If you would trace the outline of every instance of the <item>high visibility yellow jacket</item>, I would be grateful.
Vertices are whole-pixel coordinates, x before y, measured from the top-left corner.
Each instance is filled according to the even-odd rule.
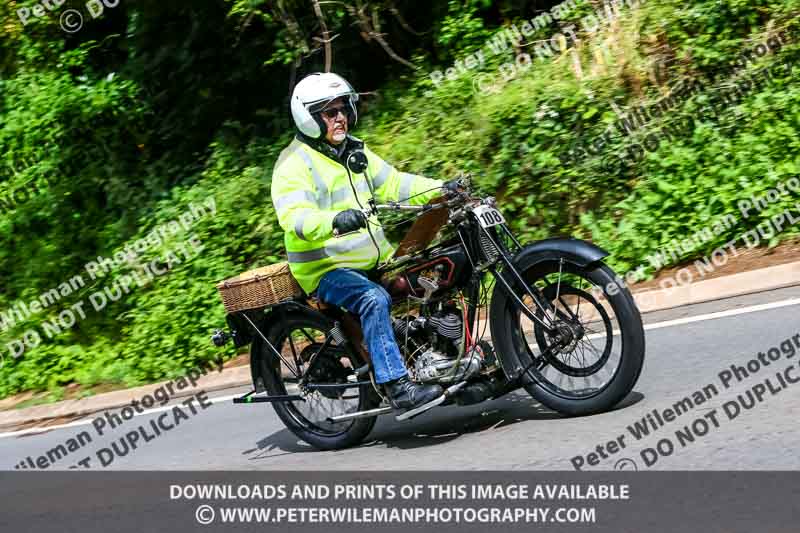
[[[324,154],[297,137],[281,154],[273,170],[271,195],[280,226],[285,231],[284,238],[291,272],[307,294],[315,290],[324,274],[336,268],[350,268],[369,270],[390,257],[394,249],[385,236],[377,218],[372,215],[369,226],[377,246],[366,228],[339,238],[333,236],[332,222],[336,214],[347,209],[366,209],[373,190],[376,203],[393,201],[408,205],[421,205],[440,195],[442,182],[399,171],[381,159],[356,138],[349,136],[347,142],[363,148],[369,164],[365,172],[352,175],[352,185],[346,169],[336,158],[335,152]],[[354,196],[353,187],[359,197]]]

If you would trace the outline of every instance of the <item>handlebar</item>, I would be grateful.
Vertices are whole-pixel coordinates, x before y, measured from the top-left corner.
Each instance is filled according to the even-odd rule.
[[[476,199],[472,196],[471,175],[464,175],[458,179],[462,191],[443,195],[445,201],[433,204],[415,205],[402,204],[398,202],[390,202],[386,204],[373,204],[368,208],[361,210],[367,218],[378,211],[403,211],[426,212],[433,209],[448,208],[448,209],[460,206],[469,201]],[[340,234],[334,229],[334,237],[343,237],[357,232],[357,231]]]
[[[388,204],[378,204],[374,206],[374,210],[392,210],[399,211],[403,210],[410,211],[422,211],[431,209],[433,206],[432,204],[418,205],[405,205],[397,203],[392,202]],[[371,213],[371,210],[365,210],[366,213]]]
[[[445,196],[446,200],[440,203],[419,205],[405,205],[392,202],[388,204],[379,204],[374,206],[375,211],[383,210],[392,211],[418,211],[425,212],[433,209],[457,207],[474,198],[469,193],[463,192],[453,195]],[[372,210],[365,210],[365,214],[371,214]]]
[[[369,216],[372,212],[380,210],[409,211],[426,211],[437,208],[448,207],[453,207],[461,204],[472,198],[471,176],[465,175],[458,179],[461,191],[456,193],[446,193],[442,196],[447,201],[439,203],[417,206],[401,204],[397,202],[391,202],[387,204],[383,204],[373,205],[372,210],[365,210],[365,214]]]

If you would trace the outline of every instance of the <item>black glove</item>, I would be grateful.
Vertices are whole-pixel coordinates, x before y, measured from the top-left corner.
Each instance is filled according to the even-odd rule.
[[[445,182],[442,186],[442,190],[446,196],[451,196],[461,192],[462,188],[461,180],[456,179]]]
[[[367,218],[363,212],[355,209],[348,209],[337,214],[333,219],[332,226],[335,234],[345,234],[367,226]]]

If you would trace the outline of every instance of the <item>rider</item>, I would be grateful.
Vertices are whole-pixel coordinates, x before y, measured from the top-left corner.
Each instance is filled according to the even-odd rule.
[[[394,250],[385,237],[377,216],[364,214],[371,198],[378,202],[392,201],[408,205],[422,205],[446,191],[456,190],[456,182],[446,183],[399,171],[376,155],[360,140],[348,133],[357,121],[357,94],[346,80],[334,73],[315,73],[304,78],[296,85],[291,98],[291,111],[298,132],[294,140],[281,154],[273,170],[271,196],[279,222],[285,233],[284,238],[291,272],[308,295],[315,290],[322,301],[342,307],[359,316],[368,346],[377,383],[383,384],[393,409],[410,409],[432,401],[442,394],[441,386],[416,384],[410,380],[393,333],[390,313],[392,299],[384,288],[368,279],[368,273],[391,256]]]

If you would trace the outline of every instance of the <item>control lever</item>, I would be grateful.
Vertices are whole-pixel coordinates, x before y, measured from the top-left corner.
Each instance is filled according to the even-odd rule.
[[[333,236],[337,238],[340,237],[344,237],[353,234],[358,233],[359,230],[356,230],[344,233],[340,233],[337,229],[333,229]]]

